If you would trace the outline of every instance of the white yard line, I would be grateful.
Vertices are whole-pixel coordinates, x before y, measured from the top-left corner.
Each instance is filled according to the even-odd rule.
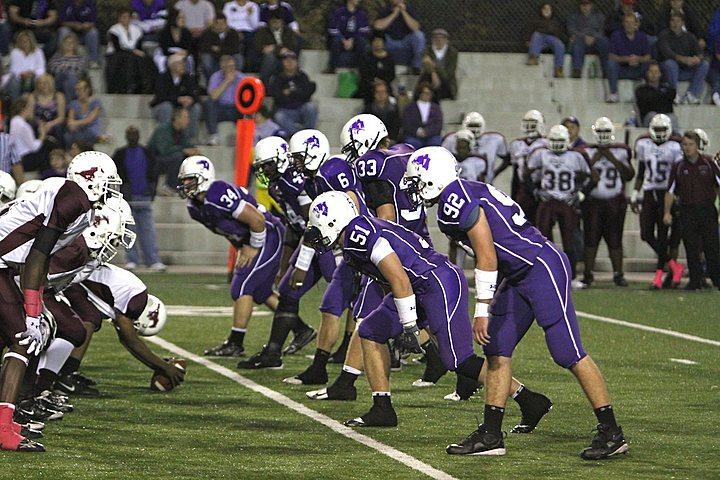
[[[720,347],[720,341],[712,340],[671,330],[658,328],[611,318],[596,315],[584,312],[576,311],[577,315],[588,319],[626,327],[660,334],[674,337],[686,340]]]
[[[259,384],[227,368],[207,359],[194,354],[170,342],[158,337],[148,337],[144,339],[186,359],[191,360],[233,381],[321,424],[343,436],[375,450],[382,454],[434,479],[456,480],[454,477],[390,446],[384,444],[343,425],[330,417],[313,410],[300,403],[295,401],[280,393]]]
[[[171,316],[191,316],[214,317],[228,317],[233,315],[233,306],[198,306],[176,305],[166,305],[167,314]],[[254,308],[252,315],[255,317],[271,316],[272,312],[266,309],[262,309]]]

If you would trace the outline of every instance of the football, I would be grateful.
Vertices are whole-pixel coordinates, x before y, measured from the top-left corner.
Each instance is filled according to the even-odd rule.
[[[174,388],[171,383],[170,379],[161,373],[154,373],[151,380],[150,388],[155,391],[166,392],[170,391]],[[179,368],[184,371],[186,370],[186,361],[183,359],[179,359],[171,358],[166,360],[175,364]]]

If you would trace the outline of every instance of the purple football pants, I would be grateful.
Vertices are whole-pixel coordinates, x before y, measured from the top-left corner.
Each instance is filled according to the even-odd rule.
[[[307,272],[303,283],[300,288],[296,289],[291,288],[290,283],[290,277],[302,244],[300,243],[293,253],[289,261],[290,266],[287,271],[283,276],[278,287],[280,296],[292,299],[297,301],[322,278],[330,282],[336,267],[335,257],[331,250],[320,255],[315,255]]]
[[[266,228],[266,241],[251,264],[234,270],[231,286],[231,298],[236,301],[240,296],[251,295],[255,303],[260,304],[264,303],[272,293],[272,286],[280,265],[282,249],[282,243],[285,231],[284,227],[276,224],[275,228]]]
[[[516,346],[536,319],[539,326],[543,328],[547,345],[554,361],[563,368],[570,368],[587,355],[582,346],[577,319],[571,295],[571,270],[568,257],[550,242],[547,242],[526,276],[515,282],[503,281],[496,292],[490,309],[491,315],[488,332],[491,338],[490,344],[484,347],[485,356],[498,356],[511,357]]]

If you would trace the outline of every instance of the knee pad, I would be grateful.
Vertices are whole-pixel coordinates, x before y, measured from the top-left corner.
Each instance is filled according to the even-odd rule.
[[[24,363],[25,366],[27,366],[29,362],[29,360],[27,356],[18,352],[11,351],[7,351],[3,356],[2,363],[5,364],[5,363],[8,359],[13,358],[20,361]]]
[[[463,376],[477,381],[480,372],[483,365],[485,361],[483,357],[480,357],[475,354],[473,354],[462,362],[456,369],[456,373]]]

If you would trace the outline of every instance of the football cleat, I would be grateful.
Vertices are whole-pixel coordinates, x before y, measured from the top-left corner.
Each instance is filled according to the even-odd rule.
[[[521,407],[521,421],[511,429],[511,433],[531,433],[536,427],[544,415],[548,413],[552,409],[553,405],[549,398],[539,393],[533,392],[528,392],[533,396],[533,401],[525,408]]]
[[[622,287],[628,287],[628,283],[624,277],[624,273],[615,273],[613,276],[613,281],[615,285],[615,286]]]
[[[55,410],[64,413],[69,413],[74,410],[74,406],[67,403],[63,400],[64,396],[55,394],[49,390],[45,390],[39,395],[34,399],[39,403],[49,409]]]
[[[484,425],[480,425],[477,430],[473,432],[466,438],[460,442],[447,445],[446,452],[453,455],[474,455],[497,456],[505,455],[506,451],[505,448],[503,435],[498,435],[487,431]]]
[[[79,372],[74,372],[69,376],[76,382],[84,384],[85,385],[94,386],[98,383],[95,380]]]
[[[38,431],[42,431],[45,427],[45,423],[38,421],[33,420],[28,417],[20,412],[16,409],[13,416],[13,421],[19,424],[23,427]]]
[[[310,327],[295,335],[292,341],[283,351],[283,355],[292,355],[296,353],[315,339],[317,335],[317,331],[313,327]]]
[[[432,387],[436,385],[436,383],[434,382],[424,380],[422,378],[415,380],[412,384],[413,387],[423,388]]]
[[[100,392],[96,387],[79,382],[74,379],[72,375],[62,375],[57,378],[55,384],[55,392],[64,395],[76,395],[96,397],[100,397]]]
[[[20,428],[18,433],[22,436],[26,438],[31,440],[35,440],[43,437],[43,433],[41,431],[32,429],[25,426],[21,426],[17,424]]]
[[[267,347],[264,347],[262,351],[254,355],[247,360],[240,361],[237,365],[237,368],[242,369],[262,369],[266,368],[271,369],[283,369],[283,364],[281,354],[268,351]]]
[[[621,427],[617,426],[615,430],[611,430],[609,426],[598,424],[596,428],[597,432],[592,441],[590,446],[582,450],[580,454],[581,458],[585,460],[601,460],[619,454],[627,454],[629,447],[624,437]]]
[[[26,438],[11,429],[13,428],[8,425],[0,426],[0,449],[9,451],[28,452],[44,452],[45,450],[43,445],[30,439]]]
[[[204,356],[227,357],[239,357],[244,356],[244,347],[243,345],[232,342],[228,339],[222,343],[216,346],[211,348],[204,351]]]
[[[344,422],[344,425],[350,427],[397,427],[397,416],[393,408],[383,408],[373,405],[369,411],[364,415]]]
[[[328,377],[327,370],[324,368],[315,366],[313,363],[303,372],[293,377],[288,377],[283,380],[284,383],[295,385],[322,385],[328,383]]]
[[[455,391],[451,393],[444,396],[444,400],[451,401],[461,401],[462,399],[459,394]]]
[[[353,385],[340,385],[335,383],[326,388],[307,392],[306,393],[307,397],[314,400],[327,400],[350,401],[355,401],[357,397],[356,387]]]
[[[33,398],[22,401],[17,407],[20,412],[32,420],[37,420],[43,422],[56,420],[60,420],[64,417],[63,413],[50,408]]]

